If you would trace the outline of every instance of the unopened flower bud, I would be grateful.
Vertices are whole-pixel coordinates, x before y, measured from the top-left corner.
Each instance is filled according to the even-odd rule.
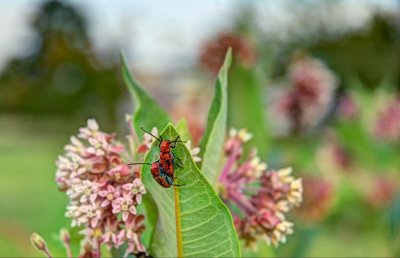
[[[61,229],[60,234],[60,238],[62,242],[67,243],[69,244],[71,240],[71,237],[69,231],[66,229]]]
[[[47,245],[45,241],[40,235],[36,233],[32,233],[31,238],[31,242],[33,246],[39,250],[44,251],[47,249]]]

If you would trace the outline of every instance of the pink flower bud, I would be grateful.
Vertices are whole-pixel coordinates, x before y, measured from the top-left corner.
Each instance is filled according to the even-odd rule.
[[[65,243],[69,244],[71,240],[70,234],[68,230],[65,229],[61,229],[60,234],[60,239]]]

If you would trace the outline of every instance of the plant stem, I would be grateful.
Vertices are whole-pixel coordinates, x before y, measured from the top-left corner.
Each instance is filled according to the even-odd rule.
[[[242,210],[248,215],[256,212],[256,210],[254,206],[245,198],[240,194],[234,191],[230,190],[228,193],[228,197]]]
[[[97,240],[96,244],[97,246],[96,245],[95,256],[97,258],[101,258],[101,245],[100,240]]]
[[[233,173],[232,177],[230,179],[231,182],[233,182],[237,180],[238,180],[243,177],[243,173],[244,175],[250,168],[251,170],[251,166],[249,162],[247,162],[245,163],[238,168],[235,173]]]
[[[53,258],[52,254],[50,252],[46,246],[45,250],[44,248],[43,251],[46,255],[48,258]]]
[[[230,172],[233,165],[236,160],[236,157],[238,153],[238,149],[237,151],[235,147],[234,150],[230,155],[227,162],[226,162],[222,171],[220,175],[219,180],[222,183],[224,183],[226,180],[229,173]]]
[[[68,258],[72,258],[73,256],[70,244],[69,243],[65,243],[65,245],[67,256]]]

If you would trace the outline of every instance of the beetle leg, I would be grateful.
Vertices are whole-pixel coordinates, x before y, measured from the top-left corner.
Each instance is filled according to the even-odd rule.
[[[182,161],[178,158],[176,157],[178,162],[176,162],[176,165],[181,168],[183,168],[183,166]]]
[[[180,158],[179,158],[175,155],[173,151],[171,151],[172,153],[173,158],[176,158],[177,161],[179,161],[179,163],[174,161],[173,159],[174,165],[175,163],[178,167],[183,168],[183,163]]]

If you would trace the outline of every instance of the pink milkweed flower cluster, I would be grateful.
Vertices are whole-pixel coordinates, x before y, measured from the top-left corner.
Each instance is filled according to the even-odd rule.
[[[283,123],[294,133],[298,133],[300,131],[309,129],[317,125],[326,114],[331,106],[335,90],[338,84],[338,80],[334,74],[326,67],[326,65],[317,59],[305,57],[298,57],[290,66],[288,75],[290,87],[282,92],[278,97],[272,108],[272,114],[278,114]]]
[[[82,256],[99,256],[101,244],[105,244],[108,248],[115,247],[120,247],[123,243],[127,243],[126,255],[133,253],[145,252],[145,248],[141,242],[140,237],[144,228],[142,224],[144,217],[137,213],[137,205],[141,203],[142,197],[146,192],[138,173],[133,173],[129,165],[120,157],[125,150],[124,146],[115,140],[115,135],[100,131],[97,122],[93,119],[89,119],[86,127],[80,128],[78,137],[71,136],[71,143],[65,146],[65,155],[59,157],[56,163],[58,168],[56,174],[56,181],[61,191],[65,191],[69,198],[66,215],[72,219],[72,227],[81,226],[84,237],[82,244]]]
[[[374,132],[376,137],[383,140],[388,141],[398,142],[400,139],[400,99],[397,99],[390,102],[379,114],[375,124]]]
[[[277,170],[267,170],[267,165],[261,161],[257,154],[256,150],[251,151],[248,157],[241,162],[243,158],[243,144],[251,139],[252,135],[245,130],[241,130],[231,129],[229,138],[225,145],[224,153],[225,151],[226,160],[223,170],[219,178],[219,182],[223,199],[231,209],[239,236],[245,241],[246,245],[254,244],[259,237],[263,237],[268,243],[277,246],[280,242],[284,243],[287,235],[293,232],[293,223],[286,220],[285,213],[302,202],[302,183],[300,178],[296,179],[291,176],[292,169],[288,168]]]

